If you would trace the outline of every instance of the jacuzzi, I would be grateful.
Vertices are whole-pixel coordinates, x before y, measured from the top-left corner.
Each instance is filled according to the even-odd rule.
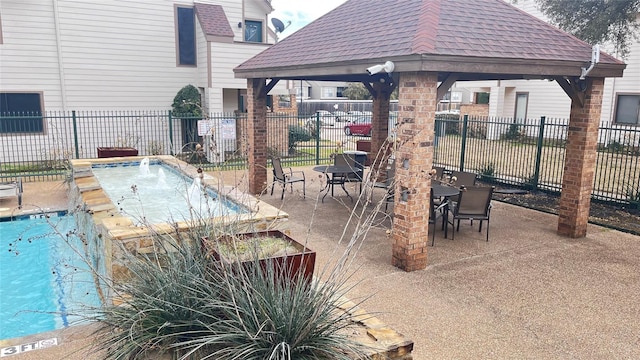
[[[116,281],[126,277],[127,265],[120,251],[127,251],[131,253],[148,253],[154,251],[153,234],[166,234],[191,231],[193,227],[206,225],[220,229],[229,229],[222,231],[247,232],[280,228],[283,222],[289,218],[287,213],[231,186],[224,186],[221,180],[207,174],[199,173],[197,168],[170,156],[155,156],[151,157],[130,157],[71,160],[73,180],[70,187],[70,199],[79,219],[79,226],[89,236],[104,242],[106,268],[111,278]],[[190,189],[197,183],[202,186],[204,197],[213,200],[212,204],[193,206],[194,200],[188,211],[170,211],[167,219],[147,221],[144,210],[145,200],[140,200],[143,212],[132,215],[132,210],[123,208],[123,197],[113,198],[109,196],[110,189],[105,189],[94,172],[123,167],[130,167],[137,171],[140,163],[148,160],[154,165],[160,165],[165,171],[174,173],[188,181],[183,186],[187,200],[194,192]],[[142,177],[115,175],[116,182],[130,190],[130,194],[134,198],[151,185],[140,185],[146,176],[142,173]],[[169,192],[180,191],[159,186],[160,192],[154,197],[168,197]],[[217,209],[218,205],[228,207],[231,211]],[[153,208],[164,207],[154,203]],[[211,211],[213,207],[220,211]],[[180,200],[169,200],[174,203]]]

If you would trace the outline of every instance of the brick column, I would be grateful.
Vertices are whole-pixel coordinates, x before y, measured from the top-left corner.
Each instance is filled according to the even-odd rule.
[[[389,118],[389,108],[390,104],[388,95],[383,93],[383,91],[386,87],[384,84],[374,83],[373,87],[377,96],[373,98],[372,119],[371,154],[371,169],[375,174],[379,170],[381,163],[383,166],[383,171],[386,166],[386,162],[383,161],[385,158],[384,154],[379,152],[382,147],[386,145],[385,142],[388,136]]]
[[[250,193],[257,195],[263,193],[267,185],[267,134],[266,117],[267,113],[266,108],[266,94],[262,93],[265,85],[265,79],[247,79],[247,98],[248,120],[247,130],[248,136],[248,144],[249,188]]]
[[[432,166],[433,157],[434,123],[437,98],[437,73],[426,72],[400,74],[399,93],[399,127],[398,136],[400,144],[395,157],[396,179],[393,230],[393,253],[392,264],[406,271],[412,271],[426,268],[427,261],[428,225],[430,190],[430,180],[427,176]],[[408,162],[408,169],[403,165]],[[403,200],[403,193],[407,195]]]
[[[566,151],[562,189],[559,207],[558,234],[576,238],[586,236],[589,211],[594,178],[597,150],[598,131],[601,113],[602,98],[604,83],[604,78],[593,78],[585,94],[584,106],[582,107],[576,101],[572,101],[570,117],[568,128]]]

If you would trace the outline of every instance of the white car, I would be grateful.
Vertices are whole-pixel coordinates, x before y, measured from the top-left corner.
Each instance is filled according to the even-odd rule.
[[[334,111],[333,115],[335,118],[337,122],[348,122],[348,113],[343,111]]]

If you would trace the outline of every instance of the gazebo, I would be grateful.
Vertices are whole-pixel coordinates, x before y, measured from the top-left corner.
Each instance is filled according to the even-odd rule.
[[[575,238],[586,236],[594,173],[604,78],[622,76],[626,64],[604,53],[592,57],[592,46],[500,0],[350,0],[339,7],[235,68],[236,77],[247,79],[249,131],[249,184],[251,193],[258,194],[265,189],[267,182],[266,101],[268,92],[279,80],[310,80],[362,82],[373,96],[372,152],[381,147],[388,135],[389,97],[396,86],[399,90],[399,148],[396,153],[397,197],[394,208],[392,263],[407,272],[425,268],[427,263],[428,215],[430,180],[424,176],[432,167],[436,104],[456,81],[520,79],[548,79],[556,82],[572,100],[557,230],[559,234]],[[394,68],[379,66],[374,68],[373,75],[366,70],[373,66],[391,61]]]

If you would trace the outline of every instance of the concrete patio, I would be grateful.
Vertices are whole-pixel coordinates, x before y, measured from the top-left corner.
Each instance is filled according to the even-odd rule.
[[[428,248],[428,266],[424,270],[405,272],[391,265],[391,239],[387,232],[392,222],[380,213],[357,254],[352,269],[358,283],[348,295],[353,301],[364,300],[363,307],[391,327],[415,341],[413,359],[567,359],[640,358],[640,305],[637,300],[640,289],[640,237],[591,225],[586,238],[572,239],[556,235],[558,217],[494,201],[489,242],[484,242],[484,233],[464,222],[454,241],[445,238],[438,225],[435,246]],[[280,190],[277,186],[274,195],[264,194],[261,199],[291,214],[287,226],[295,238],[308,241],[309,246],[318,253],[317,272],[342,253],[355,225],[346,225],[352,204],[340,189],[336,189],[336,199],[326,198],[322,204],[317,196],[324,176],[305,167],[307,182],[307,199],[302,198],[300,185],[293,194],[287,190],[284,201],[280,201]],[[12,356],[11,359],[51,359],[55,358],[86,359],[93,357],[73,350],[86,346],[90,339],[78,339],[77,332],[66,330],[58,334],[60,345],[54,348]],[[39,183],[26,183],[25,188],[25,207],[47,200],[46,207],[66,206],[66,198],[59,196],[62,187]],[[246,187],[246,176],[243,172],[210,173],[225,179],[225,183]],[[0,207],[10,208],[15,205],[4,199]],[[374,199],[381,199],[383,190],[374,191]],[[344,231],[348,238],[338,243]],[[354,184],[347,187],[354,194]]]

